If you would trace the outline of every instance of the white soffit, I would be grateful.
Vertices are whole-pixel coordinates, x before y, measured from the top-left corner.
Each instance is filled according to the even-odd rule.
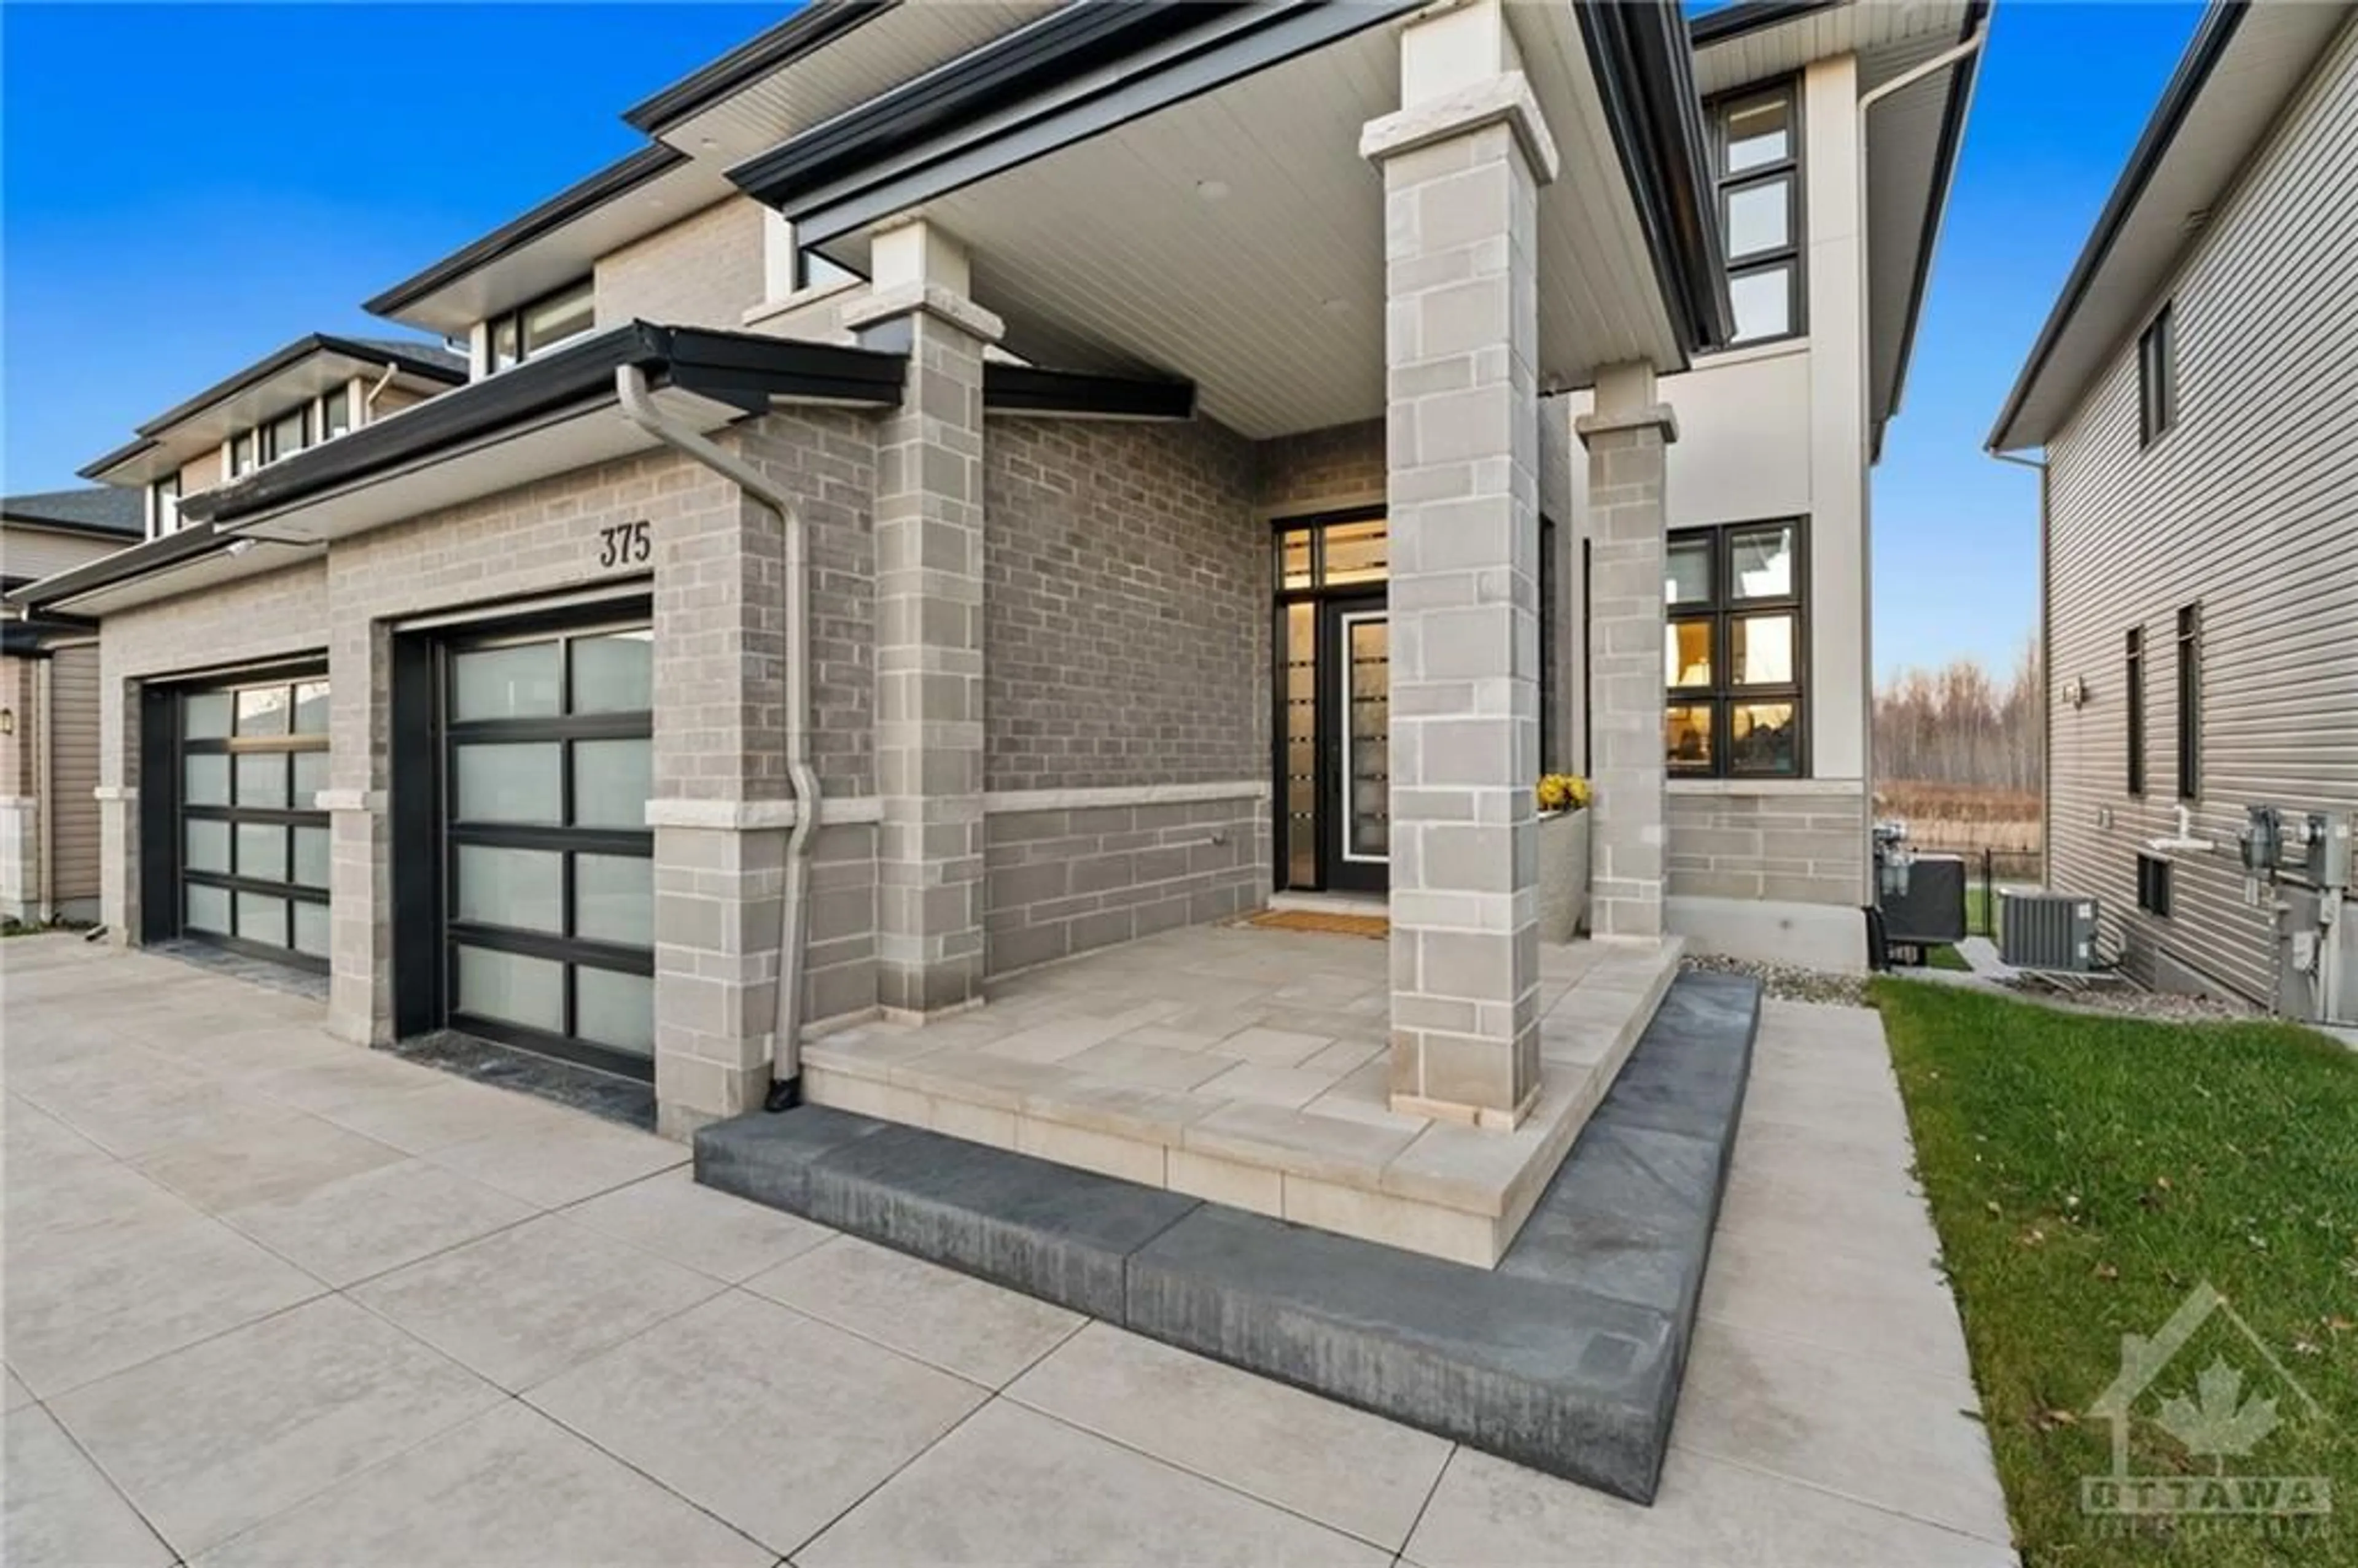
[[[224,547],[139,577],[101,587],[44,607],[65,614],[99,617],[285,568],[319,555],[318,546],[252,541],[243,550]]]
[[[1384,410],[1383,178],[1357,150],[1361,127],[1398,105],[1398,30],[1377,27],[936,199],[919,210],[971,247],[975,297],[1009,322],[1009,347],[1044,366],[1181,375],[1197,383],[1202,414],[1256,439],[1372,418]],[[1595,97],[1572,7],[1535,6],[1516,11],[1530,75],[1563,154],[1562,176],[1541,192],[1540,277],[1541,383],[1579,384],[1600,363],[1641,357],[1671,368],[1682,362],[1629,192]],[[864,271],[865,238],[847,235],[829,254]]]
[[[308,355],[273,376],[198,411],[156,435],[156,444],[105,470],[109,482],[145,482],[176,473],[189,461],[215,451],[236,432],[250,430],[292,412],[297,406],[362,376],[373,384],[387,362],[321,351]],[[449,383],[402,371],[391,384],[430,397],[455,388]]]
[[[1993,445],[2002,451],[2042,446],[2074,416],[2085,389],[2138,330],[2214,210],[2230,200],[2235,182],[2337,31],[2352,18],[2349,5],[2288,2],[2250,5],[2090,282],[2004,428],[1994,435]]]
[[[662,132],[659,139],[693,157],[731,167],[1060,7],[1064,0],[904,0],[806,56],[790,61]]]

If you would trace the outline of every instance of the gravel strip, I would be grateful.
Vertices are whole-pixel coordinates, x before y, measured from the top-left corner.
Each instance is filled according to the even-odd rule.
[[[2028,1000],[2163,1022],[2195,1022],[2249,1020],[2264,1016],[2257,1009],[2239,1001],[2150,991],[2124,980],[2084,985],[2052,980],[2035,974],[2001,979],[1996,982]]]
[[[1804,968],[1746,960],[1717,955],[1692,955],[1683,959],[1682,968],[1750,976],[1762,981],[1770,999],[1863,1008],[1870,1005],[1864,978],[1813,970]]]

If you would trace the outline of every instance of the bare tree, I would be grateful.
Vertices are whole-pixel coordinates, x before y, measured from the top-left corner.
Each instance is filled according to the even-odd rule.
[[[2038,791],[2043,779],[2043,666],[2035,637],[2027,640],[2002,684],[1974,657],[1959,657],[1935,672],[1904,667],[1877,693],[1874,713],[1874,746],[1877,776],[1886,779],[1971,785],[2015,793]]]

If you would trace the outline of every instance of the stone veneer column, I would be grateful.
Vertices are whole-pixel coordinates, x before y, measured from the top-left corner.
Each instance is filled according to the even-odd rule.
[[[329,1029],[342,1039],[366,1044],[393,1038],[391,835],[386,809],[390,779],[391,633],[384,624],[350,610],[331,615],[329,653],[330,785],[312,805],[330,813],[330,860]]]
[[[967,255],[956,241],[925,222],[909,222],[879,232],[871,249],[873,291],[843,317],[863,343],[909,354],[906,400],[880,427],[875,507],[877,722],[879,994],[887,1014],[925,1015],[979,1000],[983,978],[983,350],[1003,332],[1000,320],[970,301]]]
[[[1556,155],[1498,0],[1476,1],[1423,16],[1401,39],[1402,109],[1365,127],[1360,150],[1383,167],[1386,193],[1388,463],[1390,525],[1391,1097],[1395,1108],[1505,1130],[1519,1122],[1539,1093],[1535,819],[1531,788],[1539,765],[1538,571],[1537,189],[1556,172]]]
[[[1677,438],[1673,410],[1657,401],[1653,371],[1644,364],[1626,364],[1599,371],[1593,411],[1574,426],[1588,450],[1591,586],[1587,645],[1592,672],[1590,724],[1595,762],[1591,927],[1599,937],[1659,938],[1663,933],[1667,848],[1661,651],[1665,633],[1666,445]]]

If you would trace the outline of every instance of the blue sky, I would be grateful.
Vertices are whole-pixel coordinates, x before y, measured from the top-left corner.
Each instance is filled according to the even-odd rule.
[[[640,143],[620,110],[768,25],[786,8],[763,5],[133,5],[15,4],[0,8],[0,395],[6,492],[66,487],[84,461],[128,438],[134,424],[308,330],[386,331],[357,302]],[[1971,653],[2005,665],[2036,621],[2036,478],[1984,457],[1980,443],[2025,351],[2200,14],[2199,5],[2000,0],[1902,411],[1874,482],[1877,671]]]

